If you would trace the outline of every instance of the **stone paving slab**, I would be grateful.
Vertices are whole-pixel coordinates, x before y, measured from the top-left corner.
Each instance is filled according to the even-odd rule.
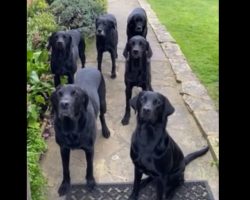
[[[125,65],[122,53],[125,46],[126,38],[126,27],[127,17],[134,8],[140,6],[138,1],[116,0],[108,0],[108,11],[116,16],[118,24],[119,41],[118,46],[117,79],[110,79],[111,64],[110,55],[106,52],[103,57],[103,74],[105,79],[107,91],[107,108],[106,121],[108,126],[111,131],[111,137],[108,139],[102,138],[99,120],[97,122],[97,139],[95,145],[94,173],[97,183],[105,183],[128,182],[133,181],[133,165],[129,155],[130,141],[132,133],[135,127],[135,116],[132,110],[131,115],[130,124],[126,126],[122,126],[121,121],[125,108],[125,98],[124,71]],[[155,90],[167,96],[175,108],[175,113],[169,117],[168,127],[167,128],[170,134],[179,145],[183,151],[185,155],[201,148],[208,143],[194,118],[188,109],[180,93],[181,90],[180,85],[177,81],[171,65],[156,36],[150,24],[147,37],[153,50],[152,65],[152,85]],[[62,179],[62,168],[59,147],[56,145],[54,135],[48,139],[48,150],[41,163],[44,175],[48,180],[48,189],[47,187],[48,200],[61,200],[66,197],[58,197],[57,191]],[[218,200],[218,171],[217,167],[213,165],[213,153],[212,151],[190,163],[186,168],[185,177],[186,180],[207,180],[216,200]],[[84,151],[79,150],[71,151],[70,167],[72,184],[76,184],[85,183],[86,164]],[[86,54],[86,66],[96,67],[96,54],[95,43],[88,47]],[[133,88],[133,96],[139,93],[140,88]]]

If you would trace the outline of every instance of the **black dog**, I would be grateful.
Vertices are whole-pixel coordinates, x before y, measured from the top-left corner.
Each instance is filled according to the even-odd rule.
[[[106,51],[110,52],[111,56],[112,63],[111,78],[115,78],[116,76],[116,65],[115,60],[118,56],[117,52],[118,36],[117,27],[117,23],[115,17],[111,14],[104,14],[106,15],[99,16],[96,20],[96,42],[97,54],[98,68],[101,72],[101,68],[103,53]]]
[[[102,74],[97,69],[91,68],[85,68],[79,70],[76,74],[75,84],[70,84],[63,86],[59,86],[53,94],[51,98],[52,104],[52,110],[54,117],[54,124],[56,141],[60,148],[63,170],[63,180],[59,189],[58,192],[60,196],[66,194],[70,188],[70,176],[69,165],[70,149],[83,149],[86,155],[87,165],[86,175],[87,185],[92,189],[95,185],[95,180],[93,174],[93,166],[94,146],[96,134],[96,119],[100,110],[100,119],[102,127],[102,133],[105,138],[109,138],[110,134],[105,121],[104,115],[106,111],[106,103],[105,98],[106,94],[105,83]]]
[[[157,200],[162,200],[164,193],[166,199],[172,196],[176,188],[184,182],[184,174],[185,166],[194,159],[204,154],[208,151],[208,147],[190,154],[184,157],[181,150],[165,129],[167,124],[168,116],[172,114],[175,110],[167,98],[159,93],[148,91],[142,91],[130,101],[131,106],[137,113],[137,125],[132,137],[130,155],[135,167],[134,176],[134,185],[130,199],[134,200],[138,199],[139,190],[141,186],[141,178],[144,173],[149,176],[148,180],[144,180],[144,182],[153,180],[156,181],[157,187]]]
[[[128,17],[127,22],[127,40],[128,40],[132,37],[136,35],[140,35],[146,38],[147,34],[147,16],[145,10],[142,8],[135,8]]]
[[[132,90],[134,86],[140,87],[144,90],[153,90],[151,86],[151,76],[150,63],[150,59],[152,56],[152,52],[151,48],[149,44],[144,37],[140,36],[133,36],[127,43],[125,48],[123,54],[126,59],[126,65],[124,81],[126,86],[125,95],[126,93],[126,103],[125,114],[122,120],[122,124],[126,126],[129,122],[130,114],[130,108],[129,101],[131,97],[132,94]]]
[[[77,68],[77,59],[80,57],[82,65],[82,69],[84,67],[85,63],[85,43],[84,39],[81,34],[78,30],[71,30],[67,31],[59,31],[52,34],[49,39],[48,46],[47,45],[48,51],[52,46],[51,65],[51,71],[53,75],[54,73],[54,84],[56,88],[61,82],[60,80],[60,76],[67,75],[68,77],[68,83],[72,84],[73,82],[74,84],[74,73],[76,72]]]

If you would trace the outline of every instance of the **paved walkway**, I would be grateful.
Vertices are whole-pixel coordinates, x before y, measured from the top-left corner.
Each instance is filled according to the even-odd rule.
[[[103,62],[103,73],[105,78],[107,90],[107,111],[106,118],[107,124],[111,132],[111,136],[108,140],[103,138],[101,135],[100,125],[98,120],[98,129],[97,138],[95,146],[94,173],[97,183],[112,182],[131,182],[133,179],[133,166],[129,154],[130,143],[131,135],[135,127],[135,117],[132,111],[131,114],[130,124],[126,126],[122,126],[120,122],[123,116],[125,107],[125,99],[124,70],[125,66],[122,52],[125,46],[126,38],[126,27],[127,17],[132,9],[139,6],[138,1],[116,0],[108,0],[108,11],[116,16],[118,24],[119,41],[118,45],[117,76],[114,80],[110,78],[111,62],[109,54],[105,52]],[[176,110],[174,114],[170,116],[168,124],[168,131],[182,149],[185,155],[199,149],[207,144],[197,124],[185,105],[180,93],[180,87],[176,81],[175,77],[168,61],[150,26],[147,38],[150,43],[153,53],[151,66],[152,74],[152,86],[154,90],[160,92],[168,97]],[[48,180],[48,200],[64,199],[64,197],[58,198],[57,190],[62,180],[62,171],[59,147],[56,145],[54,135],[48,139],[48,150],[42,161],[42,166],[44,173]],[[210,152],[204,156],[197,159],[189,164],[186,169],[185,176],[185,180],[208,180],[210,186],[216,200],[218,200],[218,170],[216,166],[212,165],[213,159]],[[70,167],[71,171],[71,180],[72,184],[85,182],[85,171],[86,167],[85,154],[81,151],[76,150],[71,153]],[[87,49],[87,62],[86,66],[96,66],[96,56],[95,43]],[[139,88],[134,88],[133,95],[138,94],[140,90]]]

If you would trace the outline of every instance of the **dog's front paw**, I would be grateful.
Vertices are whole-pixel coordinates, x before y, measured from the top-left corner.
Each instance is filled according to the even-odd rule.
[[[91,178],[87,179],[87,186],[90,191],[93,190],[96,185],[95,179],[94,178]]]
[[[108,128],[104,128],[102,131],[103,137],[108,138],[110,137],[110,132]]]
[[[139,198],[133,193],[130,195],[128,200],[137,200]]]
[[[123,126],[124,125],[128,125],[129,123],[129,116],[125,115],[121,122]]]
[[[67,194],[70,189],[70,182],[64,181],[63,181],[60,186],[58,190],[58,192],[59,196],[63,196],[63,195]]]
[[[111,76],[112,79],[116,78],[116,73],[112,73]]]

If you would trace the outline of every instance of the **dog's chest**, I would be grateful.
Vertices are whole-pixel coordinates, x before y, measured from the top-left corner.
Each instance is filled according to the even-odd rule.
[[[159,161],[159,157],[158,159],[155,155],[155,148],[152,144],[151,148],[150,145],[146,146],[148,145],[133,144],[133,146],[131,150],[131,157],[136,167],[137,167],[144,173],[151,176],[160,176],[159,170],[157,164]]]

